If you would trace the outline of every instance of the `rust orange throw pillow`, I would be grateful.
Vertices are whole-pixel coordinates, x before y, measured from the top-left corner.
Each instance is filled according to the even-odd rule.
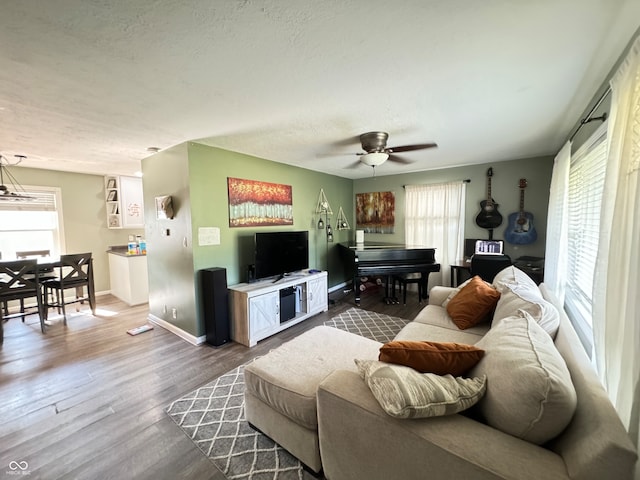
[[[479,276],[474,276],[469,283],[465,286],[451,299],[446,308],[449,315],[459,329],[467,329],[487,319],[494,310],[501,294],[494,288],[486,284]]]
[[[411,341],[392,341],[383,345],[380,350],[379,361],[407,366],[412,368],[422,373],[431,373],[439,375],[446,375],[461,376],[477,364],[484,355],[484,350],[470,345],[447,342]]]

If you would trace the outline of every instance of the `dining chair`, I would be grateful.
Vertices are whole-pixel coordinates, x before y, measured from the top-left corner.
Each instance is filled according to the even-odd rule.
[[[45,258],[50,256],[50,249],[42,249],[40,250],[16,251],[16,259],[22,259]],[[56,278],[57,276],[54,272],[54,268],[39,268],[39,281],[42,282],[47,280]]]
[[[59,264],[56,268],[58,274],[56,278],[47,280],[41,283],[44,287],[44,292],[43,296],[45,300],[45,319],[47,318],[49,308],[61,308],[65,326],[67,322],[66,313],[66,305],[77,303],[89,302],[92,314],[95,314],[95,304],[93,292],[90,290],[93,288],[92,253],[87,253],[61,255]],[[65,297],[65,291],[74,289],[74,295]],[[54,298],[52,293],[56,293]]]
[[[3,335],[3,323],[12,318],[18,317],[22,317],[23,321],[25,316],[29,314],[28,308],[34,308],[25,306],[24,300],[30,298],[35,298],[37,311],[40,318],[41,329],[44,334],[45,329],[42,298],[37,265],[37,260],[31,259],[27,260],[20,260],[0,262],[0,301],[4,306],[4,313],[1,312],[0,329],[0,343],[2,343]],[[20,300],[20,311],[16,313],[10,313],[9,301]]]

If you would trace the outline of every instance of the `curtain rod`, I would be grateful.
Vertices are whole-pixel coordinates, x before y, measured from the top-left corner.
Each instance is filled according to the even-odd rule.
[[[471,181],[471,179],[466,179],[459,182],[463,183],[470,183]],[[402,188],[406,188],[407,185],[402,185]],[[447,183],[456,183],[454,182],[444,182]],[[429,184],[422,184],[425,185],[431,185]]]
[[[580,120],[580,124],[578,126],[576,130],[569,139],[571,142],[577,134],[584,125],[593,121],[600,120],[604,122],[607,118],[608,114],[605,111],[602,116],[592,118],[591,116],[604,100],[611,92],[611,87],[609,86],[602,95],[584,119]]]

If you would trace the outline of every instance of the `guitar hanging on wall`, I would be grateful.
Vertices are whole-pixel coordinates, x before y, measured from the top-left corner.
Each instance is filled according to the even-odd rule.
[[[493,175],[492,167],[487,170],[487,199],[480,202],[480,210],[475,220],[477,225],[482,228],[489,229],[489,238],[492,239],[493,229],[501,225],[503,218],[501,214],[499,213],[497,208],[499,204],[496,203],[491,196],[491,178]]]
[[[524,191],[527,186],[527,180],[523,178],[519,180],[520,196],[520,208],[519,212],[511,213],[508,218],[508,225],[505,231],[505,240],[510,243],[518,245],[530,244],[536,241],[537,237],[537,233],[533,224],[533,214],[524,210]]]

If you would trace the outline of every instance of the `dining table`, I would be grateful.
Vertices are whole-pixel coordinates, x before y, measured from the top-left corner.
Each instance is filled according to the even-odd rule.
[[[37,278],[38,314],[43,334],[45,332],[45,325],[49,325],[47,299],[45,298],[46,292],[45,286],[48,281],[60,278],[56,269],[64,268],[62,260],[60,256],[32,257],[35,262],[36,267],[27,269],[21,273],[14,272],[19,275],[23,275],[26,283],[33,282],[35,276]],[[90,259],[87,274],[87,294],[85,298],[82,291],[84,286],[76,287],[76,298],[88,300],[92,313],[95,314],[96,301],[95,300],[95,287],[93,271],[93,259]],[[0,310],[0,345],[4,338],[3,325],[5,317],[9,311],[8,303],[12,298],[5,299],[0,307],[5,311],[4,315]],[[16,296],[16,300],[20,299],[20,313],[26,312],[22,298]],[[9,261],[5,259],[0,262],[4,264]],[[19,283],[24,283],[19,280],[20,277],[16,277]]]

